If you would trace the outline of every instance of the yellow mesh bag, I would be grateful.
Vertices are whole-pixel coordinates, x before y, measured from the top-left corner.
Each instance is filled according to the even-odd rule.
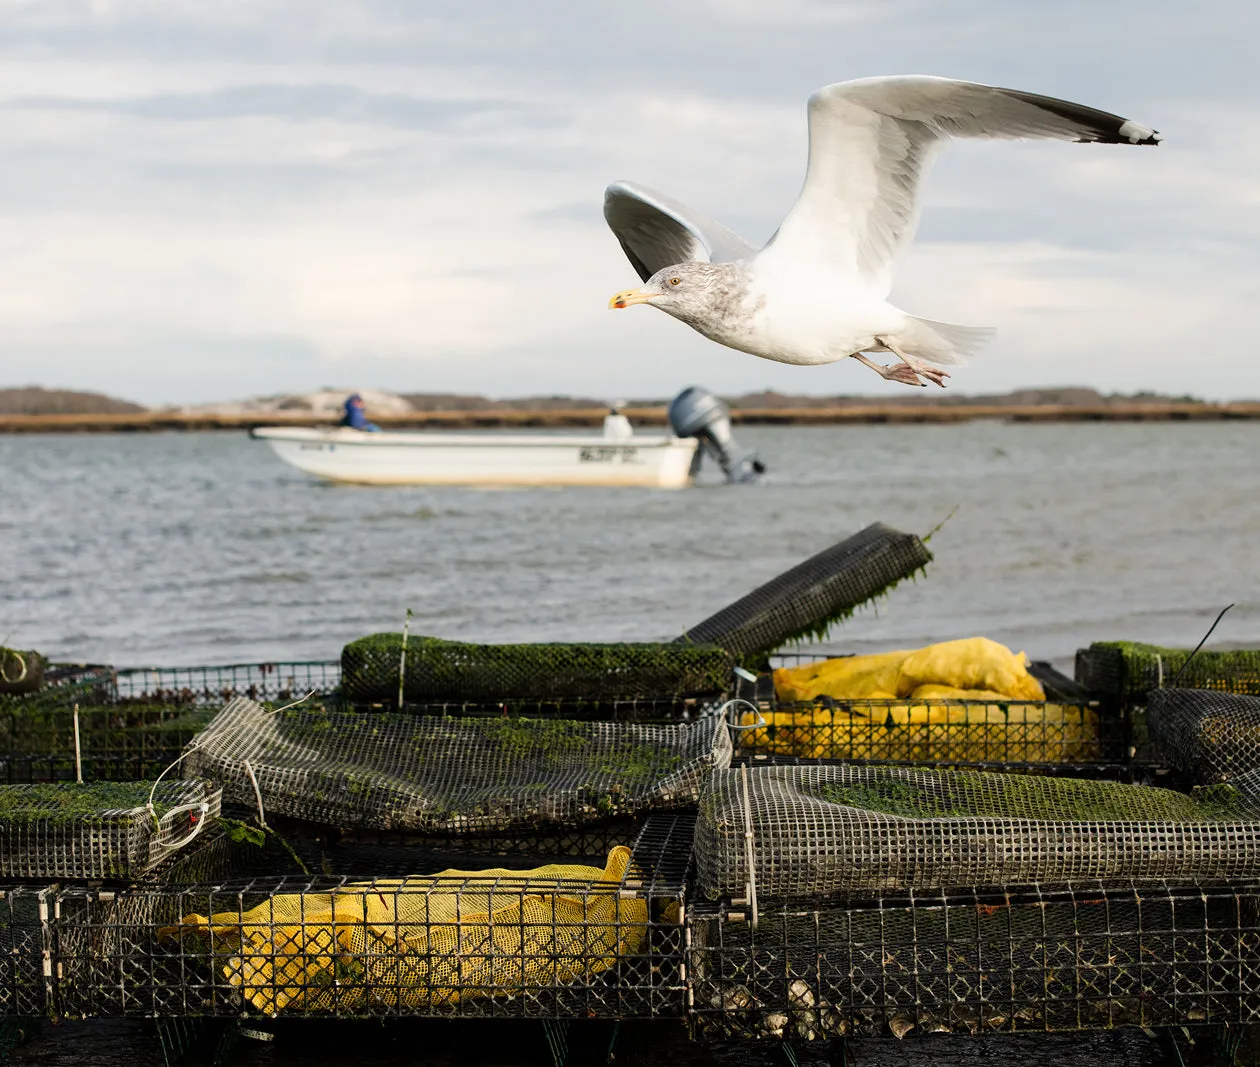
[[[470,998],[517,995],[589,980],[642,949],[648,917],[646,900],[621,896],[618,889],[630,865],[631,849],[620,845],[610,852],[605,870],[581,865],[550,865],[530,870],[445,871],[436,875],[345,886],[333,891],[275,895],[249,911],[187,916],[181,925],[161,930],[160,937],[188,941],[203,938],[222,973],[256,1009],[273,1015],[280,1010],[344,1010],[451,1005]]]
[[[977,637],[936,644],[917,650],[826,660],[773,672],[778,701],[813,705],[768,712],[765,727],[745,733],[743,746],[769,754],[812,758],[917,761],[1069,762],[1096,759],[1100,755],[1098,718],[1094,710],[1046,703],[1042,685],[1027,671],[1027,657],[989,639]],[[822,696],[849,703],[834,708],[812,703]],[[753,725],[757,718],[748,713],[742,725]]]

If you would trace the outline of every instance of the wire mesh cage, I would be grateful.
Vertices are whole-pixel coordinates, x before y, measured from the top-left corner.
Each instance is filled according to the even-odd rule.
[[[45,971],[51,939],[50,924],[55,886],[0,885],[0,1017],[37,1018],[47,1014],[50,991],[49,977]]]
[[[338,661],[298,661],[288,662],[237,664],[218,666],[131,668],[117,671],[113,702],[121,704],[151,704],[219,707],[237,697],[263,702],[281,703],[297,699],[308,693],[332,694],[339,688],[341,678],[340,665]]]
[[[1194,653],[1189,649],[1167,648],[1134,642],[1095,642],[1085,649],[1078,650],[1076,657],[1076,681],[1098,696],[1114,702],[1144,705],[1148,691],[1168,686],[1203,689],[1260,696],[1260,650],[1200,651]]]
[[[109,700],[113,687],[113,668],[107,665],[56,663],[44,664],[41,660],[37,684],[0,686],[0,710],[50,705],[69,707],[72,703],[89,704],[101,703]]]
[[[926,890],[826,906],[786,903],[762,910],[755,928],[746,910],[708,904],[689,909],[688,926],[693,1026],[702,1036],[807,1040],[853,1035],[1086,1030],[1260,1021],[1260,885],[1251,880],[1234,885],[1161,883],[1119,886],[1091,882],[994,890]]]
[[[79,878],[124,879],[139,876],[182,847],[218,819],[221,791],[200,780],[159,783],[154,793],[154,812],[148,810],[151,782],[31,785],[0,786],[0,876],[22,878]]]
[[[1153,689],[1148,695],[1147,717],[1151,740],[1171,765],[1195,782],[1222,782],[1260,767],[1260,697],[1238,695],[1203,689]]]
[[[524,870],[506,868],[389,879],[336,877],[258,878],[195,886],[142,886],[111,894],[87,888],[62,890],[53,934],[58,1010],[69,1016],[119,1015],[168,1016],[297,1013],[330,1016],[454,1016],[524,1018],[641,1018],[682,1015],[685,1007],[683,922],[691,826],[684,816],[652,818],[632,848],[618,846],[602,868],[571,865]]]
[[[473,644],[430,637],[385,633],[359,639],[345,646],[342,656],[343,695],[348,702],[398,705],[400,700],[414,707],[452,704],[493,705],[505,702],[628,705],[630,711],[639,700],[664,708],[688,698],[721,693],[729,682],[734,659],[721,648],[672,643]]]
[[[569,827],[694,803],[711,768],[730,764],[730,739],[724,722],[713,716],[688,723],[661,725],[521,719],[447,719],[382,712],[374,715],[293,708],[270,714],[255,702],[239,699],[227,705],[189,749],[185,770],[222,782],[227,799],[263,810],[336,826],[452,833],[479,833],[563,825]]]
[[[0,776],[11,782],[70,781],[76,780],[76,755],[85,780],[136,780],[155,777],[177,757],[187,743],[211,720],[213,713],[209,708],[191,707],[185,704],[125,704],[67,705],[61,703],[0,709]]]
[[[804,700],[780,698],[772,674],[738,681],[734,695],[755,704],[759,713],[745,712],[734,740],[734,755],[763,761],[824,760],[886,764],[890,763],[1115,776],[1125,772],[1131,763],[1129,717],[1121,710],[1106,711],[1087,699],[1075,684],[1043,664],[1031,672],[1047,699],[1017,699],[996,694],[983,699],[958,699],[953,696],[913,695],[902,698],[841,698],[823,695]],[[772,667],[797,669],[829,662],[825,654],[816,653],[778,653],[770,659]]]
[[[697,879],[701,895],[710,899],[753,896],[768,899],[946,886],[1062,883],[1081,878],[1132,880],[1227,879],[1252,875],[1260,858],[1260,816],[1253,796],[1232,788],[1199,790],[1192,796],[1170,790],[1101,781],[885,766],[810,765],[746,767],[714,772],[702,799],[696,837]]]
[[[449,867],[473,868],[494,866],[513,856],[528,856],[539,863],[562,863],[578,861],[602,864],[610,851],[619,844],[637,839],[646,822],[656,817],[651,815],[639,818],[616,818],[587,825],[542,827],[456,836],[405,831],[384,831],[334,827],[286,818],[269,818],[269,825],[275,827],[285,844],[277,849],[268,841],[269,868],[265,873],[287,872],[295,858],[310,872],[332,875],[360,875],[367,873],[383,877],[398,877],[420,870],[434,870]]]

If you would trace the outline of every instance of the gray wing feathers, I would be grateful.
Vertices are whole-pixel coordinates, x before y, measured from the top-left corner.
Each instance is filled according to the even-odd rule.
[[[1158,144],[1156,131],[1124,118],[1078,104],[1024,92],[940,78],[910,76],[859,80],[824,87],[809,100],[810,159],[802,194],[771,243],[801,261],[854,274],[887,295],[896,256],[911,239],[917,222],[920,188],[939,145],[948,137],[1005,138],[1040,138],[1108,143]]]
[[[604,204],[605,219],[641,278],[645,280],[664,267],[687,261],[726,262],[755,255],[755,249],[735,233],[664,195],[640,185],[627,182],[615,182],[606,189]]]

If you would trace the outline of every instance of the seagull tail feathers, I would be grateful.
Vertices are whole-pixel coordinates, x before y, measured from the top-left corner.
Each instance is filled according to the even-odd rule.
[[[906,326],[896,334],[896,340],[899,346],[912,355],[939,365],[958,365],[966,362],[992,339],[996,331],[992,328],[961,325],[909,316]]]

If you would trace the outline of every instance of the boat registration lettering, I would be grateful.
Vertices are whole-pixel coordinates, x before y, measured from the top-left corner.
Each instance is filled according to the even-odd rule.
[[[301,442],[299,448],[302,451],[332,452],[336,449],[334,444]]]
[[[587,446],[580,448],[579,455],[580,462],[623,463],[633,463],[638,462],[637,454],[638,450],[636,446]]]

